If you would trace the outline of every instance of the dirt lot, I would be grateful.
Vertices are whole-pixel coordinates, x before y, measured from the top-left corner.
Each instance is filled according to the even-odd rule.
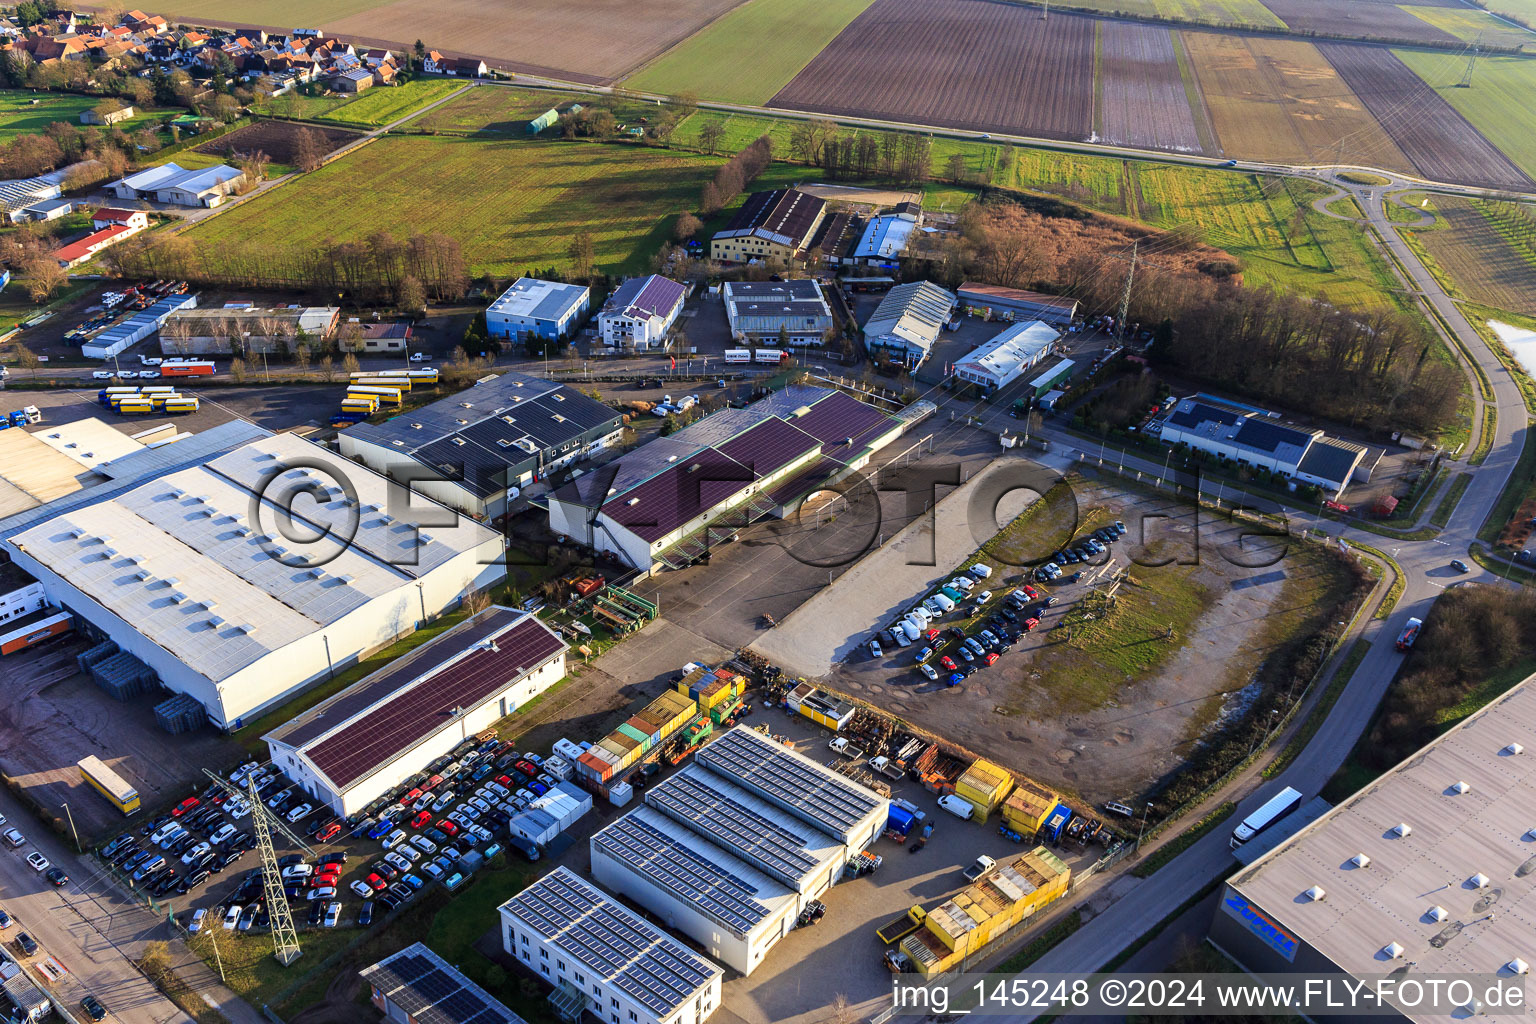
[[[7,656],[2,665],[8,693],[0,709],[0,768],[45,808],[60,816],[66,801],[84,843],[123,825],[123,816],[82,781],[75,764],[88,754],[101,758],[138,790],[146,810],[180,798],[191,785],[202,783],[201,767],[231,767],[241,754],[239,747],[211,730],[171,738],[156,726],[150,697],[119,703],[98,689],[89,676],[79,673],[74,658],[91,645],[82,637],[72,636],[50,641],[30,651]]]
[[[1529,189],[1533,183],[1437,93],[1424,87],[1421,79],[1389,51],[1381,48],[1329,43],[1317,47],[1369,110],[1383,124],[1401,150],[1425,176],[1438,180],[1497,188]]]
[[[676,0],[670,3],[629,3],[616,0],[539,0],[530,3],[508,4],[478,0],[445,0],[432,6],[430,46],[442,50],[477,54],[505,65],[533,70],[558,69],[607,83],[676,44],[733,7],[739,0]],[[422,7],[413,0],[402,0],[328,23],[326,28],[341,37],[374,36],[405,48],[423,33]]]
[[[1414,167],[1313,44],[1299,40],[1188,31],[1181,34],[1224,156],[1304,162],[1341,160],[1406,171]]]
[[[770,106],[818,110],[832,115],[886,117],[923,124],[981,131],[1001,130],[1048,138],[1083,140],[1092,132],[1094,19],[1059,12],[1042,22],[1037,11],[1007,4],[936,0],[916,8],[903,0],[878,0],[855,20],[770,102]]]
[[[195,152],[221,156],[249,154],[260,151],[277,163],[293,164],[295,142],[299,132],[306,129],[315,132],[322,138],[324,151],[328,153],[360,137],[359,133],[337,129],[302,125],[284,121],[262,121],[238,129],[196,148]]]
[[[1202,152],[1201,142],[1175,53],[1175,39],[1171,31],[1161,27],[1116,21],[1104,21],[1101,36],[1101,110],[1096,120],[1099,141],[1143,148],[1159,148],[1185,152]]]
[[[1049,785],[1098,801],[1124,798],[1180,764],[1200,735],[1224,714],[1242,707],[1242,693],[1268,651],[1292,629],[1303,627],[1331,576],[1308,558],[1262,545],[1245,556],[1229,547],[1254,528],[1211,519],[1155,491],[1135,492],[1087,479],[1074,488],[1081,531],[1120,518],[1130,531],[1112,550],[1114,565],[1090,588],[1095,566],[1083,564],[1084,581],[1047,588],[1058,601],[1051,609],[1031,608],[1043,620],[997,662],[952,688],[925,680],[915,669],[913,647],[873,657],[855,647],[927,591],[899,560],[900,546],[888,545],[756,645],[758,649],[841,690],[967,745]],[[1112,610],[1103,612],[1098,595],[1119,568],[1130,568]],[[997,574],[983,584],[999,596],[1018,582],[1013,571],[994,564]],[[939,626],[967,623],[959,611],[945,617]],[[949,550],[951,568],[969,555]],[[1097,609],[1094,620],[1081,621],[1089,607]],[[956,655],[946,646],[933,656]],[[1076,619],[1070,634],[1062,622]]]

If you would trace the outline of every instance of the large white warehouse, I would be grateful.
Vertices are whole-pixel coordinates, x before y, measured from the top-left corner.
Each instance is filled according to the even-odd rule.
[[[213,725],[225,730],[294,696],[314,682],[413,631],[422,621],[456,605],[464,592],[499,580],[502,539],[494,531],[415,494],[406,506],[404,489],[289,433],[254,440],[213,459],[46,518],[4,540],[15,561],[43,584],[52,603],[73,612],[153,671],[167,688],[199,700]]]
[[[564,676],[567,645],[534,614],[497,605],[344,690],[265,736],[273,762],[312,797],[344,816],[353,815],[440,756],[533,699]]]
[[[713,957],[746,975],[758,967],[771,947],[793,928],[798,913],[836,882],[849,858],[868,846],[887,827],[887,800],[746,727],[738,727],[702,749],[691,766],[646,793],[645,804],[593,836],[591,843],[592,872],[598,881],[636,901],[667,925],[688,935]]]
[[[562,865],[499,907],[503,949],[565,993],[558,1010],[569,1020],[584,1010],[610,1024],[701,1024],[720,1003],[722,972],[717,965],[687,949],[598,888]]]

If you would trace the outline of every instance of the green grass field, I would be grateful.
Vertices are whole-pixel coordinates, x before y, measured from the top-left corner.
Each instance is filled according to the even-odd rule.
[[[703,99],[752,104],[764,104],[802,70],[840,32],[869,5],[872,0],[753,0],[733,9],[647,65],[624,82],[627,87],[641,91],[669,94],[692,91]]]
[[[1487,8],[1495,13],[1504,15],[1527,25],[1536,25],[1536,0],[1487,0]]]
[[[220,252],[228,246],[270,251],[275,259],[304,250],[327,236],[361,236],[382,223],[413,231],[439,231],[459,239],[474,274],[514,275],[531,266],[565,265],[571,236],[584,229],[594,234],[598,264],[607,270],[638,272],[667,237],[675,216],[696,206],[700,190],[720,160],[696,155],[613,145],[548,142],[471,140],[447,137],[390,136],[270,194],[210,220],[189,233],[210,269],[218,268]]]
[[[395,86],[372,88],[359,97],[324,114],[319,120],[344,126],[371,128],[386,125],[445,97],[464,86],[463,82],[441,79],[418,79]]]
[[[1477,61],[1471,87],[1465,89],[1457,87],[1465,67],[1465,58],[1454,54],[1394,49],[1396,55],[1466,118],[1496,146],[1529,176],[1536,177],[1536,102],[1536,61],[1521,57],[1489,56]]]
[[[1401,9],[1465,42],[1479,42],[1483,45],[1506,47],[1525,47],[1536,43],[1536,35],[1527,30],[1514,27],[1484,11],[1465,8],[1435,7],[1404,5]]]
[[[408,129],[462,134],[481,133],[526,137],[527,122],[553,108],[563,108],[572,101],[590,107],[598,98],[586,93],[495,86],[474,88],[410,122]],[[617,123],[638,124],[641,117],[655,119],[658,109],[655,103],[632,98],[604,97],[600,100],[612,111]],[[556,135],[555,129],[547,129],[547,134]]]
[[[50,122],[63,121],[80,126],[79,115],[100,102],[102,98],[61,93],[34,92],[27,90],[0,90],[0,142],[8,142],[20,135],[41,132]],[[117,126],[131,133],[149,122],[157,122],[179,111],[152,109],[135,112],[135,116]]]

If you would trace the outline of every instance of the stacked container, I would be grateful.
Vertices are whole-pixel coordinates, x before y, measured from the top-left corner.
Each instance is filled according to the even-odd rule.
[[[701,712],[708,711],[741,695],[747,683],[743,677],[724,668],[713,671],[701,668],[695,670],[677,684],[678,692],[695,700]]]
[[[1018,783],[1014,791],[1002,806],[1002,818],[1009,828],[1023,836],[1033,836],[1043,827],[1049,815],[1060,801],[1055,793],[1033,782],[1026,780]]]
[[[603,786],[649,755],[694,717],[698,712],[697,700],[670,691],[664,693],[575,760],[575,770],[578,778],[592,785]]]
[[[1002,804],[1014,787],[1013,777],[1003,768],[983,759],[977,759],[955,782],[954,793],[969,802],[974,807],[973,820],[984,822],[990,814]]]

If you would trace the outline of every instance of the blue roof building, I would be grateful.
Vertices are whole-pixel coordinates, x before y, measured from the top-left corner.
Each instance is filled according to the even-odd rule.
[[[569,335],[590,307],[590,291],[586,286],[553,282],[521,277],[488,307],[486,315],[488,333],[493,337],[515,338],[528,334],[553,339]]]

